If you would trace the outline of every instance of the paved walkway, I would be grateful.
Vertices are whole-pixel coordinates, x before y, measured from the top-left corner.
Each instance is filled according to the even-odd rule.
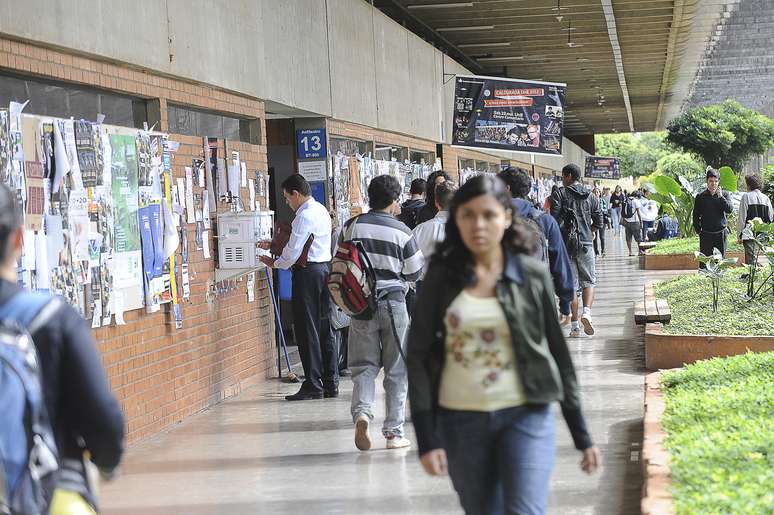
[[[272,381],[191,418],[169,431],[135,446],[128,452],[120,479],[102,488],[102,506],[106,515],[207,514],[390,514],[461,513],[448,479],[429,478],[422,472],[415,452],[378,450],[362,454],[355,449],[349,411],[351,383],[344,380],[340,399],[287,404],[282,397],[297,387]],[[608,256],[598,261],[598,287],[594,313],[597,337],[570,341],[581,384],[585,411],[592,434],[602,451],[605,465],[601,473],[587,478],[577,466],[580,458],[561,419],[558,425],[557,464],[553,475],[550,514],[639,514],[639,501],[642,482],[639,459],[642,431],[644,356],[642,346],[642,330],[633,326],[633,300],[641,295],[645,274],[638,270],[636,258],[628,258],[621,240],[608,242]],[[383,418],[383,409],[377,413],[376,429]]]

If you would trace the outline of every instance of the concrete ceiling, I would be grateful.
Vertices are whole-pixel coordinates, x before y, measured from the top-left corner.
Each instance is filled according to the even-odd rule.
[[[525,79],[565,82],[568,90],[565,129],[567,135],[657,130],[663,128],[670,117],[678,113],[688,94],[715,28],[730,4],[739,0],[484,0],[469,2],[442,0],[373,0],[373,5],[424,38],[434,43],[475,73]],[[751,0],[773,4],[774,0]]]

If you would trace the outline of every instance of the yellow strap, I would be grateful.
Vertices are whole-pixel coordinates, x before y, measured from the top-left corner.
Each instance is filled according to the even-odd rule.
[[[96,512],[89,503],[85,501],[81,495],[72,491],[60,489],[56,489],[53,496],[49,511],[49,515],[96,515]]]

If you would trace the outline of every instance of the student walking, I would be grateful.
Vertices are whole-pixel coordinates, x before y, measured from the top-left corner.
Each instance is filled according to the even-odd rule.
[[[426,201],[424,206],[420,210],[417,217],[417,225],[432,219],[437,213],[437,208],[435,204],[435,189],[438,184],[452,179],[450,177],[444,170],[438,170],[431,173],[428,177],[426,184]]]
[[[384,368],[384,385],[386,397],[386,416],[382,428],[388,450],[407,447],[412,444],[404,435],[405,404],[407,392],[406,365],[402,357],[409,320],[405,299],[408,283],[419,279],[423,264],[423,257],[408,227],[394,217],[401,191],[401,184],[393,176],[383,175],[372,179],[368,187],[369,204],[371,211],[351,219],[345,225],[341,237],[343,241],[359,240],[373,267],[377,281],[376,285],[377,307],[369,318],[353,317],[350,323],[348,356],[353,385],[351,413],[355,426],[355,445],[364,452],[372,447],[369,426],[374,417],[375,383],[380,370]]]
[[[401,211],[397,218],[411,229],[414,229],[418,224],[419,213],[425,205],[426,181],[420,177],[412,181],[410,187],[410,198],[401,205]]]
[[[711,255],[716,247],[725,257],[726,248],[727,215],[733,211],[727,192],[724,192],[720,186],[720,175],[717,169],[708,167],[706,172],[707,188],[696,196],[693,212],[693,225],[696,232],[699,236],[700,252],[705,255]],[[699,267],[704,268],[704,262]]]
[[[452,201],[446,238],[434,256],[418,299],[417,312],[424,313],[411,323],[408,350],[409,385],[412,414],[423,468],[431,475],[449,475],[466,515],[495,515],[504,514],[539,515],[545,513],[555,452],[554,416],[549,404],[559,400],[576,448],[583,452],[582,469],[591,474],[600,465],[600,454],[592,442],[582,414],[573,364],[559,323],[550,276],[544,264],[528,256],[536,244],[536,235],[513,215],[511,199],[502,182],[491,176],[476,176],[460,188]]]
[[[595,255],[605,257],[605,235],[606,225],[604,222],[603,225],[595,230],[594,233],[595,234],[593,244]],[[603,219],[605,221],[608,217],[608,206],[607,201],[601,194],[599,188],[594,188],[593,193],[599,203]]]
[[[774,213],[770,199],[766,195],[761,192],[763,185],[763,180],[760,174],[748,174],[745,178],[748,191],[742,197],[740,203],[737,226],[737,234],[738,242],[743,244],[745,252],[745,263],[749,265],[753,263],[755,254],[755,246],[754,242],[755,236],[749,222],[755,218],[759,218],[765,223],[771,223],[774,219]]]
[[[641,204],[638,193],[634,192],[630,196],[626,197],[621,208],[621,214],[625,231],[625,239],[628,250],[629,257],[633,256],[632,245],[632,239],[636,244],[637,255],[641,253],[639,244],[642,240]]]
[[[426,273],[430,260],[436,249],[437,244],[444,240],[445,229],[448,219],[448,208],[452,198],[457,189],[457,185],[450,181],[446,181],[436,185],[434,198],[438,212],[434,218],[418,225],[412,232],[418,246],[424,256],[423,278]]]
[[[622,190],[621,186],[617,185],[610,199],[610,213],[615,236],[620,236],[620,228],[622,224],[621,213],[622,207],[626,200],[626,197]]]
[[[641,241],[650,241],[650,234],[658,217],[658,206],[655,200],[650,199],[650,191],[643,189],[642,196],[640,200],[641,207],[640,208],[641,230],[642,232]]]

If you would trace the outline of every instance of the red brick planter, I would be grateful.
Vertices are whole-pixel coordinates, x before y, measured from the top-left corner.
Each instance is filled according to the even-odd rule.
[[[662,392],[660,388],[661,372],[655,372],[646,376],[645,387],[645,406],[642,460],[644,482],[641,503],[641,511],[643,515],[668,515],[675,514],[671,492],[671,473],[669,463],[670,459],[669,454],[664,446],[666,436],[661,423],[665,407]]]
[[[641,260],[641,269],[648,270],[698,270],[698,264],[693,254],[680,254],[658,255],[653,255],[646,253]],[[737,266],[742,266],[744,259],[744,253],[729,252],[726,257],[733,258],[738,258]]]
[[[731,336],[664,334],[662,324],[647,324],[645,335],[645,354],[646,368],[652,370],[675,368],[700,360],[715,357],[724,357],[742,354],[748,351],[757,352],[765,352],[774,350],[774,336]]]

